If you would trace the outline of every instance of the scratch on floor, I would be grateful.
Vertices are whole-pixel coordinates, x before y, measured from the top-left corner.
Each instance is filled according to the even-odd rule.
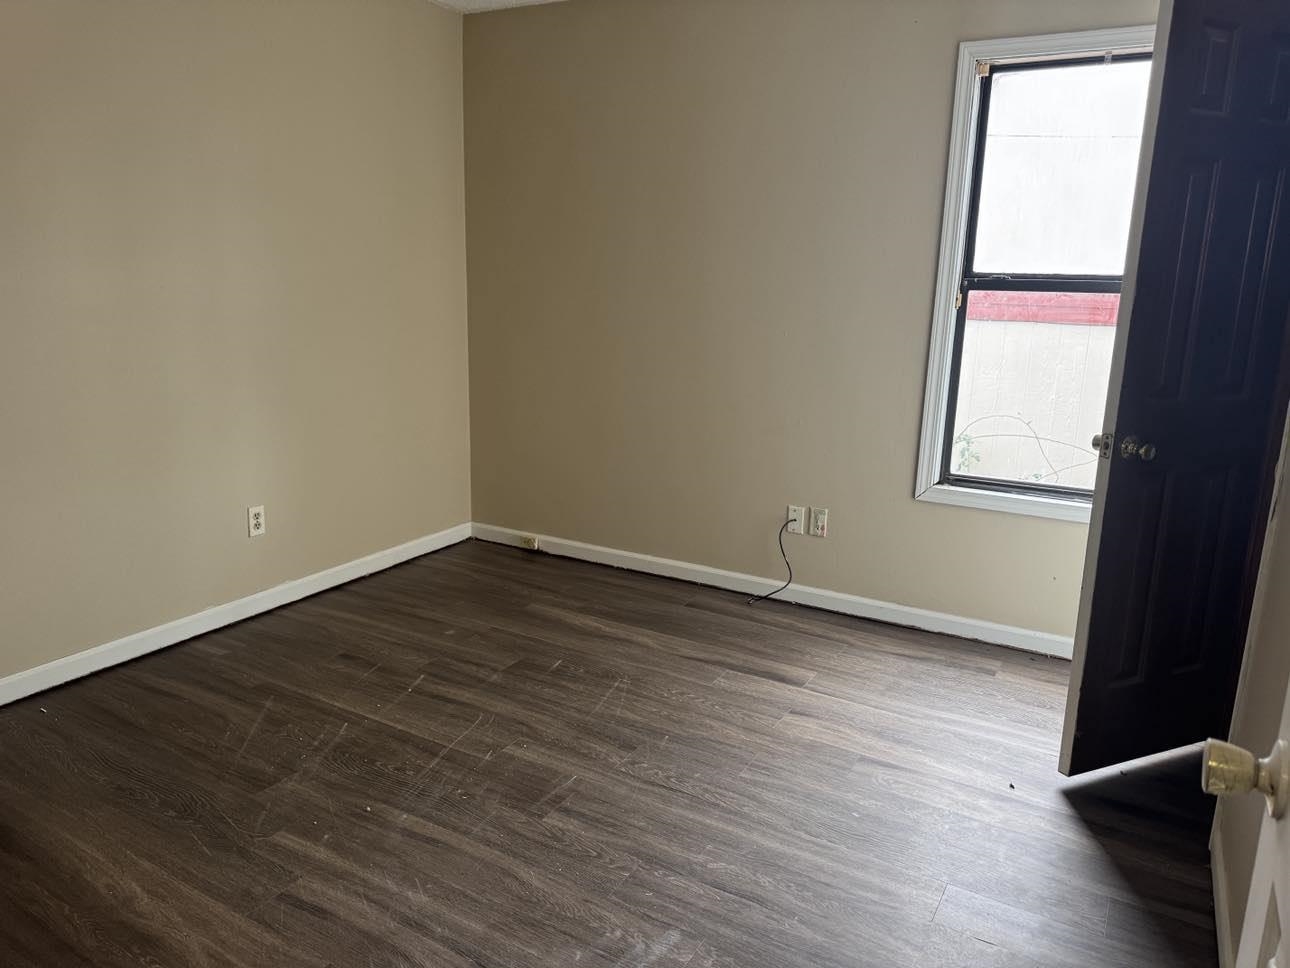
[[[589,715],[593,715],[601,709],[605,703],[625,680],[619,677],[602,698]]]
[[[578,775],[575,774],[552,790],[535,803],[533,807],[538,807],[545,803],[578,779]]]
[[[424,680],[426,674],[422,673],[417,678],[399,697],[389,704],[387,711],[391,709],[405,698]]]
[[[405,801],[413,799],[420,791],[431,773],[441,760],[448,753],[476,727],[481,723],[484,714],[480,713],[475,721],[451,742],[447,747],[443,748],[412,782],[413,786]]]
[[[252,829],[252,837],[260,837],[261,828],[264,820],[271,808],[271,804],[265,806],[258,817]]]
[[[200,848],[209,856],[213,856],[213,855],[209,848],[200,840],[195,833],[190,832],[190,835]]]
[[[633,942],[631,949],[615,962],[615,968],[647,968],[667,956],[682,938],[681,932],[673,929],[666,932],[661,939],[651,941],[637,940]]]
[[[304,767],[294,772],[283,786],[283,793],[300,779],[309,779],[317,770],[319,766],[334,747],[344,735],[348,727],[348,721],[345,721],[324,748]],[[315,751],[330,727],[325,727],[305,755],[310,755]]]
[[[484,824],[489,822],[499,809],[495,806],[488,810],[487,814],[473,824],[467,834],[467,837],[473,837],[476,833]],[[487,792],[488,788],[486,785],[483,792]]]
[[[269,697],[261,709],[251,729],[235,757],[234,761],[229,768],[229,772],[239,763],[242,755],[259,728],[266,713],[271,707],[273,697]]]
[[[655,962],[671,953],[672,950],[682,938],[680,931],[673,929],[666,932],[661,939],[650,943],[650,951],[646,959],[642,964],[642,968]]]
[[[320,764],[335,745],[345,735],[349,721],[345,721],[324,749],[309,763],[303,768],[294,772],[279,785],[272,787],[267,792],[270,796],[270,801],[259,816],[253,829],[253,836],[259,836],[262,823],[274,803],[291,790],[299,780],[311,778]],[[324,728],[306,754],[306,756],[313,752],[326,734],[329,727]],[[329,808],[334,818],[334,810],[328,797]]]

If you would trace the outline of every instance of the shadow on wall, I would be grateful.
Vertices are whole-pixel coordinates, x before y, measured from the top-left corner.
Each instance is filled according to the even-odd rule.
[[[1208,844],[1215,802],[1200,789],[1201,749],[1197,746],[1101,771],[1071,782],[1061,793],[1105,854],[1105,890],[1111,897],[1106,930],[1109,936],[1140,937],[1150,934],[1161,949],[1175,952],[1179,968],[1212,968],[1218,962]],[[1209,911],[1208,917],[1198,918],[1196,911]]]

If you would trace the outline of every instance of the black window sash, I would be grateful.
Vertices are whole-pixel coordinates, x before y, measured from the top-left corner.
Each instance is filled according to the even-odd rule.
[[[972,168],[963,262],[964,268],[958,291],[959,295],[953,338],[940,473],[940,483],[997,491],[1091,501],[1092,490],[1038,482],[1021,482],[951,472],[963,346],[970,292],[974,290],[1006,291],[1116,293],[1122,290],[1123,275],[1089,276],[1022,273],[1010,274],[974,272],[976,241],[993,79],[998,73],[1041,69],[1050,67],[1150,59],[1150,53],[1129,54],[1046,60],[992,66],[990,73],[980,78],[977,127]]]

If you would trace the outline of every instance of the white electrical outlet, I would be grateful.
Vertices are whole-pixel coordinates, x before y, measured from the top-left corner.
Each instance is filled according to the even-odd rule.
[[[810,535],[822,538],[827,537],[828,525],[828,508],[822,508],[812,507],[810,510]]]
[[[787,533],[800,535],[805,533],[806,521],[806,508],[803,506],[788,505],[786,518],[789,522],[787,529]]]
[[[248,508],[247,512],[248,524],[248,533],[249,537],[256,537],[265,534],[267,525],[264,506],[254,506]]]

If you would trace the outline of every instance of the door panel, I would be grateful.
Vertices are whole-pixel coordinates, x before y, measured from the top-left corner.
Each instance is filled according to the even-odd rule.
[[[1114,443],[1097,487],[1089,554],[1062,761],[1063,772],[1076,773],[1225,734],[1235,691],[1287,399],[1285,352],[1290,302],[1290,5],[1256,0],[1175,0],[1156,70],[1163,71],[1135,265],[1132,302],[1125,301],[1118,387],[1113,387]]]

